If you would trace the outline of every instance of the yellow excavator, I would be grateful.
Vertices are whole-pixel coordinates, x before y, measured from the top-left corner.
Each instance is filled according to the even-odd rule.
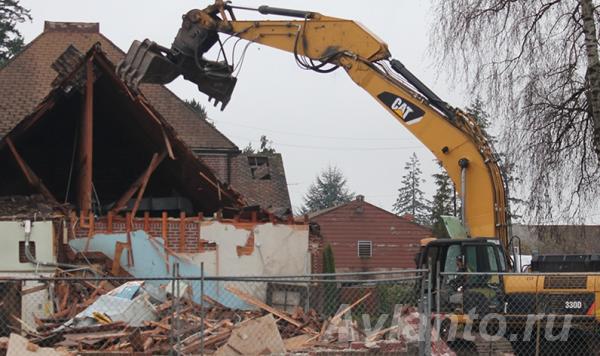
[[[466,271],[488,273],[489,277],[469,282],[491,289],[493,293],[477,288],[486,298],[475,298],[479,315],[492,312],[512,317],[518,328],[529,314],[554,314],[574,316],[573,321],[592,322],[597,327],[600,316],[600,277],[583,273],[547,275],[519,274],[500,276],[494,273],[511,271],[516,258],[511,258],[510,220],[505,182],[496,152],[475,119],[443,101],[416,77],[398,60],[392,59],[387,44],[356,21],[326,16],[316,12],[261,6],[255,9],[236,6],[219,0],[202,10],[192,10],[183,15],[183,22],[170,49],[148,40],[134,41],[123,61],[117,67],[118,75],[134,90],[142,83],[166,84],[180,75],[198,85],[198,89],[224,109],[230,99],[236,83],[232,65],[225,61],[208,61],[203,55],[216,45],[225,54],[219,33],[290,52],[300,67],[322,73],[343,70],[432,152],[441,163],[454,183],[462,202],[461,217],[467,237],[460,239],[432,239],[424,242],[417,260],[418,266],[433,270],[432,288],[442,288],[442,283],[469,283],[468,278],[454,278],[443,273]],[[255,11],[265,15],[281,15],[292,19],[278,20],[237,20],[234,11]],[[467,298],[462,297],[462,306],[452,307],[460,322],[476,324],[477,320],[470,316]],[[457,291],[467,290],[458,285]]]

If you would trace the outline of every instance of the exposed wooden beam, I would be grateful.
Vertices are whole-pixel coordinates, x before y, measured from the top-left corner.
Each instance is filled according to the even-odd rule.
[[[138,191],[138,192],[131,214],[132,218],[134,218],[136,214],[140,204],[142,198],[146,188],[148,182],[152,172],[151,171],[147,169],[144,173],[142,180],[142,183]],[[158,158],[158,154],[154,153],[150,162],[149,166],[153,166]]]
[[[84,99],[83,113],[81,122],[79,156],[79,165],[78,204],[85,217],[92,207],[92,193],[93,139],[93,87],[94,83],[93,60],[91,56],[86,63],[86,81]]]
[[[176,159],[175,158],[171,143],[163,125],[162,121],[155,115],[153,111],[146,102],[142,96],[136,97],[136,101],[141,104],[141,105],[145,111],[160,127],[167,152],[172,160]]]
[[[119,199],[115,204],[111,210],[115,214],[122,210],[140,187],[144,186],[144,190],[147,182],[151,175],[168,154],[164,150],[160,155],[154,154],[148,166],[144,172],[137,178],[123,195]]]
[[[47,199],[54,203],[59,204],[55,198],[51,192],[46,187],[41,180],[33,171],[20,155],[16,149],[10,137],[6,137],[5,141],[23,174],[28,182],[32,187],[36,189]]]

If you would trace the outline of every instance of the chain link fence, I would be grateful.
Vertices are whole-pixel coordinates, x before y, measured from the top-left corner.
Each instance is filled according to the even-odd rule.
[[[435,332],[457,355],[500,355],[504,354],[527,355],[600,355],[599,338],[600,332],[599,323],[600,313],[596,311],[596,280],[600,281],[600,275],[594,274],[478,273],[443,273],[432,278],[433,292],[432,316]]]
[[[424,332],[430,328],[424,316],[429,314],[427,305],[428,273],[423,270],[407,270],[377,273],[331,274],[267,277],[222,277],[180,276],[176,265],[170,278],[107,278],[62,276],[26,278],[0,278],[0,351],[10,355],[20,355],[26,352],[42,352],[46,354],[86,354],[131,353],[175,355],[298,354],[379,353],[426,354]]]
[[[32,352],[54,355],[97,354],[221,355],[296,354],[324,355],[353,354],[470,355],[599,355],[600,315],[596,310],[595,284],[600,275],[574,274],[446,273],[431,275],[427,270],[407,270],[376,273],[336,274],[266,277],[222,277],[180,276],[176,265],[170,278],[75,277],[67,275],[27,278],[0,278],[0,354],[17,355]]]

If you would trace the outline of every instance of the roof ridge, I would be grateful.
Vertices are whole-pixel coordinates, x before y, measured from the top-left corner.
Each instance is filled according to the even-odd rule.
[[[100,33],[99,22],[64,22],[44,21],[44,32],[69,32],[92,33]]]
[[[209,125],[210,125],[215,132],[224,139],[234,147],[227,147],[227,149],[239,150],[239,147],[213,124],[208,121],[209,118],[207,114],[206,119],[200,119],[205,121]],[[161,85],[164,90],[171,96],[175,98],[190,112],[195,113],[189,105],[185,101],[185,100],[180,97],[176,94],[169,88],[165,85]],[[127,52],[125,52],[109,38],[101,32],[98,32],[99,35],[116,48],[116,50],[120,52],[125,56]]]
[[[332,207],[319,210],[311,214],[308,214],[310,219],[326,215],[338,209],[339,208],[344,207],[350,205],[354,203],[360,203],[368,205],[389,215],[396,218],[420,228],[424,229],[428,231],[432,231],[429,227],[416,223],[396,214],[376,205],[365,200],[361,201],[356,201],[358,200],[354,199],[353,200],[343,203],[337,205]]]

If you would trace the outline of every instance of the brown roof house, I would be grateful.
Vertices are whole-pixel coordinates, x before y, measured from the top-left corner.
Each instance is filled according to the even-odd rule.
[[[140,93],[134,91],[115,75],[115,65],[124,54],[98,31],[98,24],[64,23],[46,23],[45,31],[0,70],[0,276],[52,276],[56,273],[80,273],[91,270],[100,275],[133,276],[137,278],[170,276],[176,262],[182,275],[199,276],[203,265],[207,276],[264,275],[299,275],[310,271],[308,250],[309,226],[303,222],[295,222],[291,215],[272,214],[274,208],[290,208],[281,160],[241,156],[236,146],[207,122],[198,118],[187,105],[162,86],[143,86]],[[50,311],[22,301],[31,308],[16,316],[29,325],[35,325],[35,318],[48,318]],[[206,294],[233,308],[243,307],[235,299],[227,298],[222,285],[215,285]],[[32,301],[49,299],[50,290],[38,286],[25,297]],[[260,194],[265,191],[282,182],[285,193],[263,199]],[[17,284],[12,301],[19,304],[22,289],[35,286]],[[265,300],[269,297],[266,286],[254,289],[255,297]],[[0,308],[0,330],[5,308],[21,308],[5,302]],[[195,298],[200,295],[198,285],[190,284]],[[234,188],[233,181],[239,182],[239,189]]]
[[[198,116],[188,105],[164,86],[147,84],[141,86],[141,91],[153,108],[162,115],[184,143],[209,166],[223,183],[232,185],[245,197],[248,203],[275,210],[286,210],[291,208],[282,159],[280,154],[251,156],[242,155],[239,148],[212,125]],[[51,89],[57,74],[53,65],[57,58],[71,45],[82,54],[87,52],[98,42],[108,60],[116,65],[124,56],[124,52],[99,32],[99,23],[46,22],[43,33],[38,36],[0,70],[0,137],[4,136],[38,105]],[[252,174],[258,167],[267,174]]]
[[[431,237],[431,230],[385,210],[365,201],[363,195],[358,195],[355,200],[335,207],[309,214],[310,223],[319,225],[321,238],[319,251],[326,245],[331,245],[335,262],[336,272],[345,272],[382,271],[406,268],[415,268],[414,256],[418,252],[421,239]],[[313,253],[313,271],[322,272],[322,255]],[[316,242],[312,238],[311,245]]]

